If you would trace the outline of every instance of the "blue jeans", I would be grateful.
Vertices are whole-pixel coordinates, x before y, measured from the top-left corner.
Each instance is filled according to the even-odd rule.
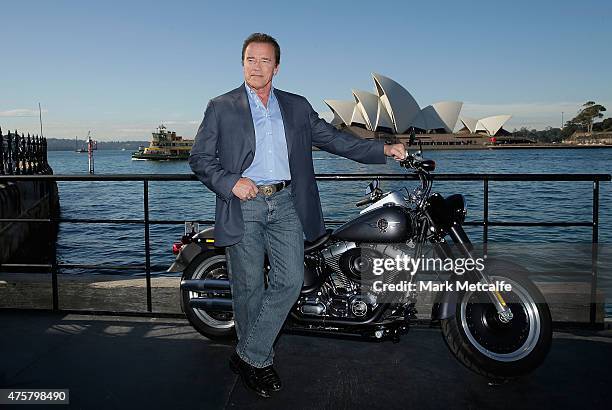
[[[267,197],[260,193],[253,199],[241,202],[244,225],[244,235],[241,241],[225,248],[232,294],[234,318],[238,340],[236,351],[240,358],[253,366],[261,368],[272,364],[274,355],[273,344],[291,308],[297,299],[303,282],[303,230],[294,207],[290,186]],[[264,285],[264,257],[267,253],[270,264],[268,289]]]

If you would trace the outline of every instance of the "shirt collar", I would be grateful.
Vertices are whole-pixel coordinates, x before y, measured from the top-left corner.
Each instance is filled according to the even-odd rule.
[[[244,83],[246,89],[249,96],[253,98],[259,103],[263,104],[259,98],[256,92],[248,85],[246,81]],[[272,83],[271,87],[269,100],[268,105],[271,100],[272,100],[276,98],[274,92],[274,87]]]

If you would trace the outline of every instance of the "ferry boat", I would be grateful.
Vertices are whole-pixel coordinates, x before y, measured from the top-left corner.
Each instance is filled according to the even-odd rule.
[[[152,138],[149,147],[139,147],[138,151],[132,153],[132,160],[184,160],[188,159],[194,140],[190,139],[184,139],[173,131],[168,131],[163,124],[157,128],[156,132],[152,132]]]

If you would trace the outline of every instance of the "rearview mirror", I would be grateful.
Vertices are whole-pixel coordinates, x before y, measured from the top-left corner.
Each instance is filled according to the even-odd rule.
[[[377,190],[379,187],[379,180],[377,179],[373,180],[372,180],[365,190],[365,195],[369,195],[373,192]]]
[[[185,235],[192,235],[199,232],[199,223],[197,222],[185,222]]]

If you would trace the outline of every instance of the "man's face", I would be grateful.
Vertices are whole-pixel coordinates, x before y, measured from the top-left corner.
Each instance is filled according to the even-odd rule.
[[[276,64],[275,53],[273,45],[266,43],[253,42],[248,45],[244,54],[243,68],[245,80],[250,87],[256,90],[262,89],[271,83],[273,77],[278,71],[279,65]]]

